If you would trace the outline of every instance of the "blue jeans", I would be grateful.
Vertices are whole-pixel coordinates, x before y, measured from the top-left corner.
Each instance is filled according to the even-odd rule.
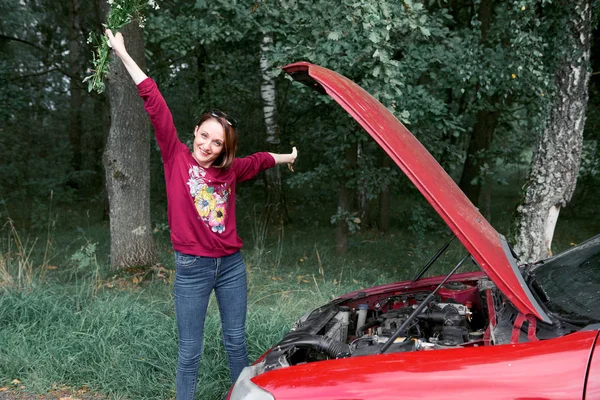
[[[194,399],[198,375],[198,368],[203,348],[203,331],[207,308],[211,292],[214,288],[221,318],[224,346],[226,350],[232,382],[236,380],[243,368],[248,365],[248,357],[245,333],[245,326],[247,302],[247,282],[245,265],[239,251],[229,256],[214,258],[188,255],[175,251],[176,275],[174,289],[176,318],[177,320],[179,349],[176,380],[177,400],[190,400]]]

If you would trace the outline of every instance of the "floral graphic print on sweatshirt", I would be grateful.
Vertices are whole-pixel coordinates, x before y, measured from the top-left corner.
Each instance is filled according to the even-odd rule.
[[[225,231],[225,224],[227,212],[228,197],[231,191],[230,187],[225,183],[218,185],[208,185],[206,178],[206,173],[205,169],[199,166],[191,166],[189,170],[189,178],[187,184],[189,187],[190,193],[194,200],[195,206],[199,216],[204,222],[213,232],[221,234]]]

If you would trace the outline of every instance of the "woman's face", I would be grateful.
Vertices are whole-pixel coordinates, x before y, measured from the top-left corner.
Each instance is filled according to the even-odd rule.
[[[223,128],[219,122],[213,118],[210,118],[195,128],[194,134],[195,136],[192,154],[201,167],[206,168],[210,167],[212,164],[224,150],[225,137],[225,133]]]

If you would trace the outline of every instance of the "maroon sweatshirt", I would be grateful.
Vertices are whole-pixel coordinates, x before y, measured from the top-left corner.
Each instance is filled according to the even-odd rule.
[[[220,257],[233,254],[243,246],[236,230],[235,201],[236,183],[250,179],[262,171],[275,166],[275,160],[269,153],[263,152],[242,158],[235,158],[231,166],[225,170],[212,167],[206,168],[201,167],[192,156],[189,147],[178,139],[171,113],[155,82],[148,77],[138,85],[139,95],[143,98],[145,109],[150,117],[163,160],[168,204],[168,218],[173,248],[182,253],[199,256]]]

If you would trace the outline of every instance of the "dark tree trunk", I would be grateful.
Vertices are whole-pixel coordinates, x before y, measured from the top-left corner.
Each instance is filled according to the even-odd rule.
[[[345,178],[342,178],[340,182],[338,197],[338,215],[347,215],[353,211],[353,206],[352,201],[353,197],[351,189],[347,187],[347,183]],[[347,252],[348,246],[348,238],[349,232],[348,221],[343,217],[338,219],[335,230],[336,242],[336,254],[343,254]],[[355,143],[345,150],[344,157],[344,163],[346,168],[355,168],[357,161],[357,144]]]
[[[379,197],[379,229],[382,233],[386,233],[389,231],[390,223],[390,188],[387,184],[381,191]],[[388,169],[392,166],[390,157],[386,154],[383,154],[381,165],[383,169]]]
[[[70,84],[70,114],[69,112],[70,124],[69,139],[72,152],[72,158],[71,163],[73,172],[77,172],[81,171],[82,158],[81,149],[82,125],[82,115],[81,115],[83,95],[81,85],[81,79],[78,78],[81,72],[80,63],[80,50],[79,35],[81,34],[80,19],[80,11],[79,0],[71,0],[69,10],[70,21],[69,34],[69,55],[68,60],[69,64]],[[79,182],[77,180],[69,182],[72,187],[79,187]]]
[[[485,164],[491,165],[487,156],[487,151],[490,147],[494,133],[498,124],[498,120],[501,113],[495,109],[500,100],[493,96],[489,101],[488,109],[478,110],[476,117],[476,121],[472,131],[460,181],[459,186],[475,206],[479,206],[480,196],[486,179],[478,179]],[[478,18],[481,24],[481,35],[480,42],[485,46],[487,42],[488,33],[491,28],[493,17],[493,0],[481,0],[478,11]]]
[[[278,165],[275,167],[265,171],[266,193],[266,208],[268,219],[270,220],[274,218],[279,221],[283,221],[288,220],[287,211],[285,205],[285,200],[282,189],[281,178],[281,170]],[[277,146],[268,146],[270,152],[278,153]],[[277,147],[274,150],[273,147]]]
[[[113,55],[110,65],[110,73],[107,85],[107,92],[110,104],[111,125],[103,159],[106,175],[106,182],[110,207],[111,265],[114,269],[134,266],[151,266],[158,263],[151,227],[150,212],[150,136],[147,118],[143,108],[143,102],[138,96],[136,87],[119,59]],[[125,38],[128,51],[142,69],[145,69],[144,44],[141,30],[135,22],[125,26],[120,30]]]
[[[348,240],[349,230],[347,222],[344,218],[340,218],[336,223],[335,234],[335,248],[337,254],[343,254],[347,252],[348,246]],[[338,197],[338,211],[341,213],[348,209],[350,201],[348,192],[349,190],[345,185],[346,183],[344,178],[340,184],[340,186]]]
[[[531,262],[551,256],[551,243],[560,208],[565,206],[571,199],[576,185],[580,162],[588,94],[591,31],[592,23],[592,6],[590,0],[577,0],[570,3],[570,15],[568,27],[565,31],[568,43],[562,63],[556,72],[555,78],[557,89],[543,134],[539,137],[523,201],[517,209],[517,216],[515,225],[515,250],[523,262]]]
[[[93,108],[94,116],[102,122],[96,125],[99,127],[92,137],[93,147],[94,150],[91,154],[94,160],[99,160],[94,163],[95,176],[98,178],[93,179],[93,188],[103,188],[103,194],[102,199],[103,203],[102,216],[102,220],[106,221],[109,220],[110,209],[107,190],[106,179],[103,163],[103,152],[106,147],[106,141],[108,136],[107,128],[110,129],[110,110],[106,97],[102,96],[98,96],[94,99]]]
[[[463,29],[469,26],[473,17],[474,12],[473,5],[473,1],[469,0],[449,0],[448,5],[450,14],[452,15],[455,26],[455,29]]]
[[[109,220],[110,215],[110,210],[106,180],[106,175],[103,163],[103,154],[105,150],[108,136],[108,131],[110,128],[110,108],[108,100],[106,96],[97,95],[99,96],[92,96],[94,103],[93,108],[95,117],[101,119],[99,125],[101,128],[97,129],[93,137],[94,148],[96,151],[91,155],[98,161],[95,169],[99,174],[99,183],[94,187],[103,189],[102,198],[103,205],[102,210],[102,220],[105,221]],[[101,0],[94,0],[93,5],[93,15],[96,26],[101,26],[101,24],[106,18],[109,8],[108,2]]]
[[[357,180],[358,186],[356,189],[356,199],[358,207],[358,214],[360,222],[359,223],[363,226],[371,226],[373,219],[377,217],[373,215],[372,216],[370,211],[372,211],[369,205],[369,190],[366,183],[362,180]],[[357,162],[361,159],[363,150],[363,141],[359,141],[357,144],[357,155],[356,153]]]
[[[492,22],[493,6],[493,0],[481,0],[478,12],[478,18],[481,24],[481,43],[486,43],[488,33],[491,27]]]
[[[483,182],[479,178],[484,164],[489,162],[485,154],[489,148],[496,128],[498,124],[498,120],[500,115],[500,111],[492,111],[482,110],[477,113],[476,120],[471,136],[463,171],[460,181],[459,186],[475,206],[478,206]]]

